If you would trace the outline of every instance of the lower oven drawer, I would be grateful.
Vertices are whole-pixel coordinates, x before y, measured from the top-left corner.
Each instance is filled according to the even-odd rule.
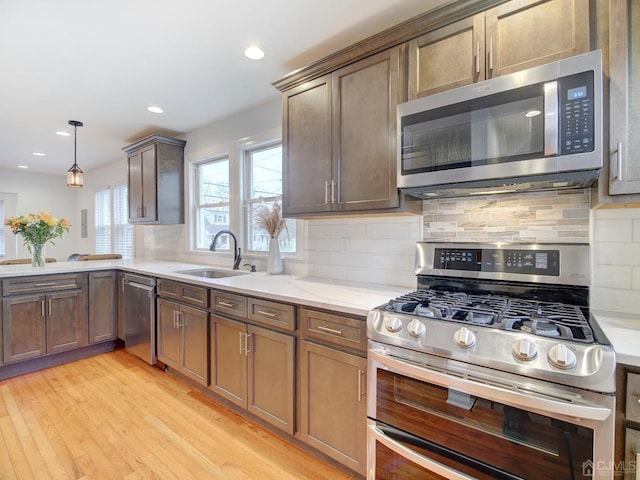
[[[425,478],[470,479],[510,479],[554,480],[563,479],[612,478],[613,452],[613,397],[602,396],[602,403],[587,404],[586,398],[596,394],[587,391],[573,392],[558,388],[553,395],[549,389],[545,398],[537,391],[543,387],[529,379],[527,383],[531,393],[516,389],[498,388],[471,379],[499,382],[497,371],[485,372],[465,364],[466,373],[454,374],[453,363],[433,359],[434,365],[406,363],[398,367],[399,357],[386,358],[380,351],[369,350],[368,453],[368,480]],[[572,417],[558,413],[564,410],[576,412]],[[500,379],[507,386],[508,376]],[[528,407],[538,401],[539,407]],[[547,389],[555,388],[545,382]]]

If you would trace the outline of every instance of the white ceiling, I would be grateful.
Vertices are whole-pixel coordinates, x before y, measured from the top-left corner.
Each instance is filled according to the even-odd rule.
[[[78,163],[87,175],[97,166],[122,158],[122,148],[148,134],[156,132],[179,135],[265,102],[278,99],[280,93],[270,84],[292,71],[445,2],[441,0],[234,0],[113,0],[103,1],[71,0],[0,0],[0,168],[16,169],[16,165],[28,165],[31,172],[64,174],[73,162],[73,138],[56,135],[57,130],[73,131],[67,120],[81,120],[85,126],[78,129]],[[266,52],[263,61],[250,61],[243,56],[244,49],[255,42]],[[145,108],[150,105],[160,105],[166,112],[160,115],[149,113]],[[31,152],[44,152],[44,157],[33,156]]]

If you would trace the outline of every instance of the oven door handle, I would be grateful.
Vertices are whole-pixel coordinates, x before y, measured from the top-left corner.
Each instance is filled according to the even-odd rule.
[[[529,395],[513,390],[484,383],[479,383],[469,378],[462,378],[421,367],[404,361],[397,360],[374,349],[369,349],[369,360],[377,362],[384,368],[409,377],[415,378],[447,388],[451,388],[468,394],[511,405],[524,410],[529,409],[537,413],[555,418],[559,415],[575,419],[581,419],[601,422],[607,419],[613,412],[608,408],[574,403],[551,397],[546,398],[541,394]]]
[[[374,424],[369,424],[370,433],[374,439],[392,451],[404,458],[428,471],[439,475],[450,480],[473,480],[476,478],[464,474],[441,463],[424,456],[405,446],[399,442],[388,436]]]

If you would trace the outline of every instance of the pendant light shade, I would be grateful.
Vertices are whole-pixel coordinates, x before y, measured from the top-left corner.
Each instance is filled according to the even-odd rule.
[[[69,120],[68,124],[74,126],[74,163],[71,167],[67,172],[67,186],[73,188],[83,188],[83,172],[77,164],[77,128],[83,126],[82,122],[73,120]]]

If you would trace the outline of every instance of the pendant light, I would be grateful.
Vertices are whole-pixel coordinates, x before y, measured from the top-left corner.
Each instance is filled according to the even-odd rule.
[[[73,120],[69,120],[68,124],[74,126],[74,163],[71,167],[67,172],[67,186],[73,188],[83,188],[83,172],[77,164],[77,128],[83,126],[82,122]]]

